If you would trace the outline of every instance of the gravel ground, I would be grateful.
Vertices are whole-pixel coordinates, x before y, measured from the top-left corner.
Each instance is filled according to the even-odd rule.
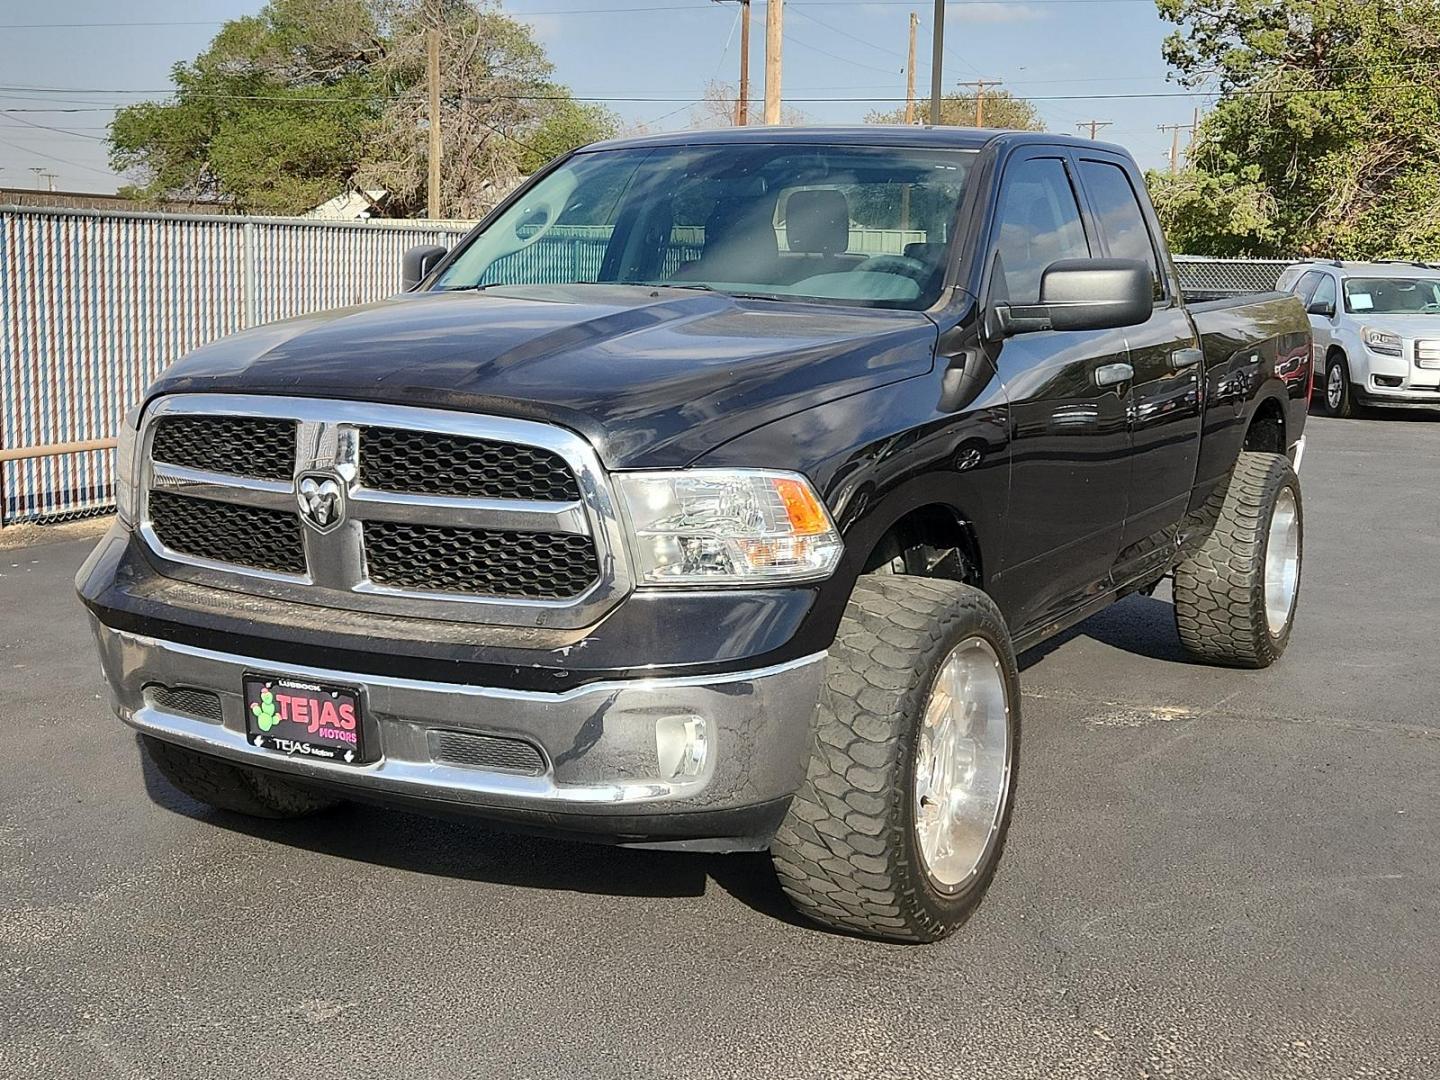
[[[178,794],[140,760],[134,737],[107,713],[72,577],[93,541],[70,539],[0,550],[0,1077],[13,1077],[821,1077],[1430,1077],[1440,1072],[1440,720],[1440,422],[1396,416],[1379,422],[1313,420],[1303,477],[1309,530],[1299,619],[1288,655],[1270,672],[1219,671],[1184,663],[1164,596],[1130,599],[1024,658],[1026,749],[1011,840],[992,893],[966,929],[944,944],[910,949],[829,935],[792,919],[763,858],[682,856],[569,845],[363,807],[302,824],[252,823],[207,810]]]

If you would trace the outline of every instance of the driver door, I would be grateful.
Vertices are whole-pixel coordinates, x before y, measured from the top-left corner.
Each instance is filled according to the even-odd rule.
[[[1128,384],[1113,380],[1119,366],[1128,363],[1125,333],[1119,330],[1081,331],[1048,330],[1014,335],[995,344],[995,364],[1011,405],[1011,486],[1003,566],[994,588],[1016,634],[1054,621],[1108,588],[1128,505],[1130,436],[1127,412]],[[1019,151],[1006,161],[990,243],[987,304],[1005,301],[1018,305],[1038,303],[1041,275],[1054,261],[1099,255],[1099,244],[1081,212],[1070,156],[1059,147]]]

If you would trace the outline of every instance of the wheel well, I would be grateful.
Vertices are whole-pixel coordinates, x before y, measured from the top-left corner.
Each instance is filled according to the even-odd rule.
[[[1259,405],[1247,431],[1244,443],[1244,450],[1282,454],[1286,452],[1285,425],[1284,409],[1276,398],[1268,398]]]
[[[865,564],[864,573],[882,573],[944,578],[978,586],[983,582],[979,545],[973,526],[951,507],[941,504],[932,504],[912,510],[892,525],[872,550]]]

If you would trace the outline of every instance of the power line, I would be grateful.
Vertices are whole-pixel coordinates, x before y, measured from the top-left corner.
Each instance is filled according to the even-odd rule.
[[[24,154],[39,156],[63,164],[93,172],[99,175],[110,177],[114,175],[110,170],[103,170],[42,151],[4,140],[0,140],[0,145],[7,146]]]
[[[16,115],[13,119],[32,128],[73,136],[98,142],[107,141],[100,137],[81,133],[81,132],[52,126],[32,121]]]
[[[878,45],[823,21],[805,11],[797,11],[801,16],[833,33],[847,38],[869,48],[895,56],[902,59],[906,59],[905,55],[898,52]]]
[[[881,68],[845,57],[818,46],[814,45],[796,37],[793,33],[786,33],[786,44],[795,44],[809,50],[826,56],[852,66],[887,74],[897,74],[889,69]]]
[[[1435,90],[1434,84],[1415,82],[1360,84],[1326,87],[1235,88],[1223,91],[1204,89],[1158,92],[1086,93],[1024,96],[1029,102],[1189,99],[1219,96],[1285,96],[1309,94],[1330,94],[1394,90]],[[682,96],[636,94],[632,95],[537,94],[495,94],[448,100],[479,104],[496,101],[572,101],[584,103],[676,103],[695,99]],[[360,101],[379,103],[403,100],[399,97],[340,98],[208,93],[189,96],[220,100],[270,101],[288,104],[352,105]],[[793,96],[786,99],[798,103],[904,103],[904,95]],[[111,112],[115,107],[94,106],[54,108],[0,107],[0,114]],[[171,94],[167,91],[112,91],[118,93]]]

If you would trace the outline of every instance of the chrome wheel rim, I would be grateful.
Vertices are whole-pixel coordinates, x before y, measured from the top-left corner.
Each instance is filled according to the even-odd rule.
[[[1326,389],[1327,403],[1332,410],[1338,410],[1343,396],[1344,382],[1344,376],[1339,364],[1333,364],[1328,371]]]
[[[1012,752],[1006,679],[997,653],[989,642],[977,636],[962,641],[945,657],[927,698],[917,740],[913,801],[915,834],[924,868],[933,885],[942,892],[959,892],[980,870],[997,837],[1010,786]]]
[[[1293,490],[1285,486],[1277,497],[1268,532],[1264,576],[1266,613],[1269,631],[1272,636],[1279,636],[1288,624],[1298,584],[1300,560],[1300,527],[1298,507]]]

